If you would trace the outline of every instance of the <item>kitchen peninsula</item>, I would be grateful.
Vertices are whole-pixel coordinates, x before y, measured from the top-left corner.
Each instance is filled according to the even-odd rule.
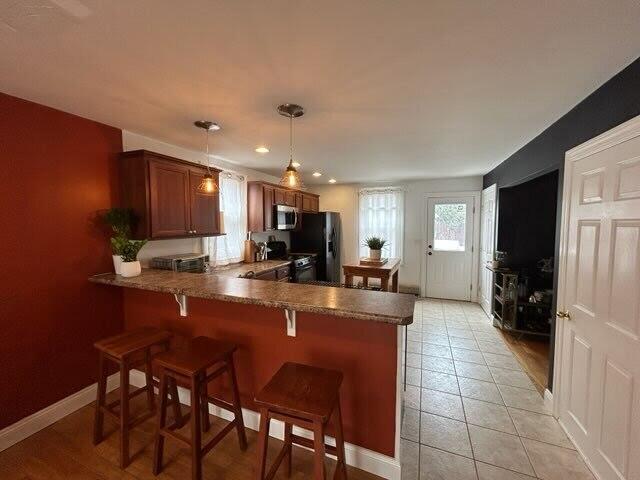
[[[386,465],[388,478],[399,478],[400,469],[398,456],[400,407],[402,326],[412,323],[415,299],[412,295],[280,282],[269,282],[214,274],[184,273],[148,269],[138,277],[126,278],[113,274],[94,275],[88,279],[94,283],[123,287],[125,330],[144,325],[152,325],[172,330],[177,342],[200,334],[236,343],[240,347],[237,353],[238,379],[243,408],[256,412],[254,397],[282,364],[288,361],[303,363],[342,371],[344,375],[341,396],[348,463],[367,469],[367,461]],[[183,302],[185,316],[181,316],[176,300]],[[255,428],[257,424],[249,418],[246,425]]]

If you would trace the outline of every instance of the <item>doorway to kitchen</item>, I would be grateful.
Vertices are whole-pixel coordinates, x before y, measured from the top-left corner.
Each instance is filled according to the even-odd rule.
[[[477,249],[473,247],[477,242],[478,229],[476,212],[479,199],[479,192],[466,192],[427,197],[426,212],[424,279],[423,291],[425,297],[469,301],[476,301],[477,277]]]

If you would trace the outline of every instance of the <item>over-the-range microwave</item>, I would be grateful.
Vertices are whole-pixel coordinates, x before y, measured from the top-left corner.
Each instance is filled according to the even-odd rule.
[[[295,230],[299,221],[299,210],[295,207],[284,205],[274,205],[273,210],[273,225],[276,230]]]

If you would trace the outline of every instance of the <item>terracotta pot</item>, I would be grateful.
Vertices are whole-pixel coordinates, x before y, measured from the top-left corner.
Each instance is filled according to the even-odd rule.
[[[381,258],[381,250],[378,250],[370,249],[370,259],[375,260],[380,260]]]
[[[137,276],[141,274],[141,265],[139,261],[135,261],[131,262],[122,262],[121,267],[121,275],[124,277],[133,277]]]

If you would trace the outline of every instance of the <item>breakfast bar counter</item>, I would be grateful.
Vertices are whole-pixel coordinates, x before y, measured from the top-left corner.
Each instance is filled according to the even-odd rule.
[[[289,283],[283,283],[230,277],[213,273],[189,273],[152,269],[144,269],[140,276],[127,278],[111,273],[92,276],[88,281],[123,287],[182,295],[188,297],[210,299],[278,308],[388,323],[396,325],[408,325],[412,322],[415,299],[414,295],[323,286]]]
[[[213,273],[184,273],[147,269],[139,277],[127,278],[112,274],[95,275],[89,278],[96,288],[122,287],[124,330],[145,326],[155,326],[173,332],[173,346],[179,346],[189,339],[201,335],[233,343],[238,347],[235,356],[238,383],[246,426],[257,430],[259,423],[258,406],[254,401],[255,396],[285,362],[295,362],[343,372],[340,395],[347,463],[388,479],[400,479],[399,443],[402,384],[402,348],[406,325],[412,322],[415,299],[413,295],[230,277]],[[228,384],[215,380],[209,391],[226,399],[230,393]],[[282,426],[272,425],[272,435],[280,436]],[[134,374],[132,378],[144,384],[144,374]],[[183,302],[184,308],[179,308],[176,300]]]

